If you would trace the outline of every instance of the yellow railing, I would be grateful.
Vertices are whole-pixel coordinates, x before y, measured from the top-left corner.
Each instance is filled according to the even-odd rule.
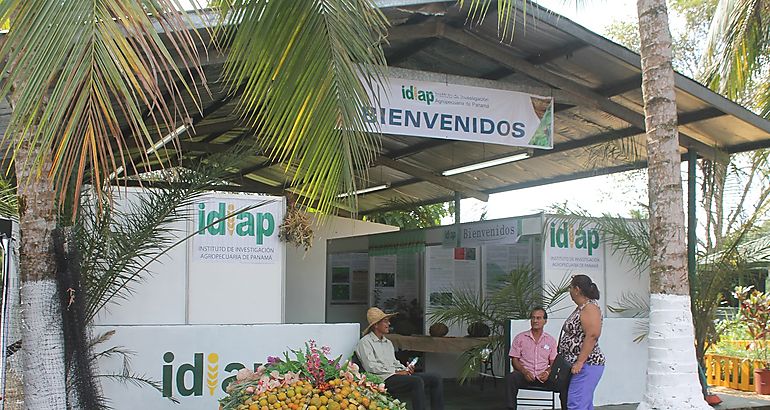
[[[746,349],[748,350],[750,345],[755,342],[756,348],[760,348],[766,343],[762,340],[752,341],[754,340],[722,340],[718,343],[721,345],[729,345],[735,348]]]
[[[735,357],[710,354],[706,354],[704,358],[706,365],[706,375],[709,386],[722,386],[743,391],[754,391],[753,369],[759,367],[763,367],[762,361],[754,361]]]

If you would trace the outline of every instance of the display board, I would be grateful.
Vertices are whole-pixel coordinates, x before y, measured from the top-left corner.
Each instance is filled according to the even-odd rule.
[[[188,224],[188,232],[194,236],[188,241],[187,324],[234,324],[279,323],[283,322],[284,295],[285,245],[278,237],[279,227],[283,220],[285,197],[216,193],[212,193],[200,198],[192,204],[192,217]],[[224,221],[219,220],[245,209],[237,215]]]
[[[522,238],[518,243],[509,245],[487,245],[482,247],[482,274],[484,286],[484,295],[488,294],[499,285],[501,280],[509,276],[512,271],[518,269],[528,269],[539,275],[540,273],[540,263],[539,258],[535,256],[537,252],[534,245],[535,241],[531,236],[527,238]]]
[[[371,304],[384,309],[389,309],[388,302],[392,303],[394,299],[402,298],[404,302],[409,303],[413,300],[419,301],[419,277],[421,270],[419,265],[420,253],[397,253],[399,254],[370,256],[370,283],[373,290]]]
[[[347,253],[333,254],[329,256],[329,268],[331,275],[331,304],[344,304],[351,303],[364,304],[368,303],[369,297],[369,273],[370,263],[368,253],[360,252],[358,253]]]
[[[435,306],[444,304],[451,301],[455,290],[460,290],[479,293],[481,274],[479,252],[481,248],[447,248],[440,246],[431,246],[426,248],[425,262],[426,266],[426,301],[428,306]]]

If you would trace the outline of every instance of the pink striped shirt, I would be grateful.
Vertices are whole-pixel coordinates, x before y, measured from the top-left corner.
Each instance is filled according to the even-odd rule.
[[[513,340],[509,354],[510,357],[519,359],[524,369],[530,371],[536,376],[542,373],[555,358],[557,354],[557,344],[554,338],[544,331],[539,339],[536,343],[530,330],[518,334]]]

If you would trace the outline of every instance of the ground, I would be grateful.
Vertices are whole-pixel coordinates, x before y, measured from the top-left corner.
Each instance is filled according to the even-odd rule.
[[[485,379],[482,390],[482,384],[478,380],[458,386],[457,382],[453,380],[446,380],[444,389],[445,393],[445,410],[479,410],[483,409],[496,410],[505,409],[504,392],[504,381],[498,379],[496,385],[489,379]],[[762,396],[752,393],[742,392],[720,387],[712,389],[714,393],[718,394],[723,401],[721,405],[714,407],[716,409],[729,410],[742,410],[746,409],[757,410],[770,410],[770,396]],[[628,404],[596,407],[597,410],[635,410],[637,404]]]

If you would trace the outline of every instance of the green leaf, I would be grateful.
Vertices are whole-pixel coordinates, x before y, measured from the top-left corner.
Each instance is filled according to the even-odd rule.
[[[223,76],[231,91],[244,90],[236,110],[246,124],[256,129],[262,145],[273,160],[287,163],[286,171],[292,174],[291,190],[301,195],[303,203],[325,213],[331,210],[339,193],[355,191],[354,169],[366,169],[378,147],[378,139],[372,134],[360,113],[360,108],[369,104],[366,90],[380,83],[385,62],[381,46],[385,34],[386,20],[379,10],[367,0],[260,1],[232,0],[218,4],[224,28],[237,23],[238,30],[223,29],[217,33],[222,46],[230,48]]]

